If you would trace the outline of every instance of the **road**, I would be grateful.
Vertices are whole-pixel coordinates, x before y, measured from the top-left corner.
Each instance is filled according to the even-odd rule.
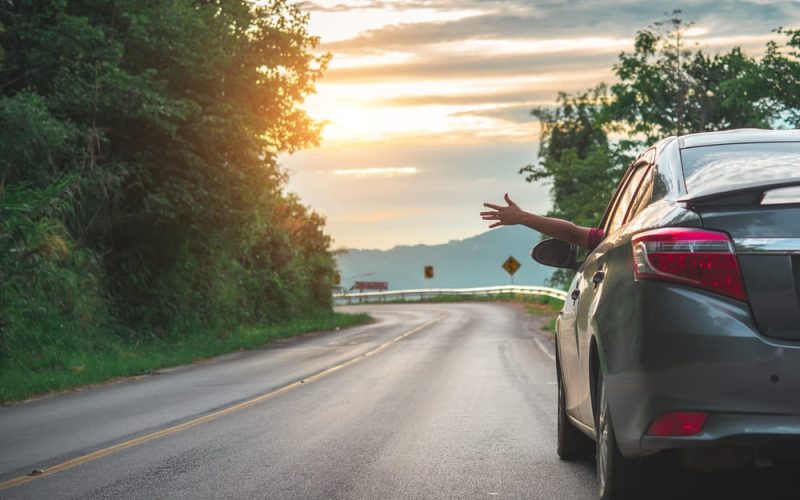
[[[205,363],[83,391],[0,408],[0,484],[2,499],[61,498],[336,498],[359,499],[394,498],[490,498],[593,499],[596,486],[593,461],[570,463],[558,461],[555,451],[556,390],[552,354],[546,335],[536,331],[542,320],[509,303],[358,305],[346,309],[368,311],[377,321],[367,325],[281,343],[262,350],[230,355]],[[693,482],[657,481],[655,498],[673,498],[691,493],[713,498],[720,479],[704,477]],[[724,498],[741,491],[782,492],[796,484],[785,478],[755,475],[737,479]],[[41,476],[24,476],[33,469],[44,470]]]

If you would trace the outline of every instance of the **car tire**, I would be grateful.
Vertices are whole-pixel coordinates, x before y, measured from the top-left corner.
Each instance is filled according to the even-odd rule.
[[[637,478],[640,464],[636,461],[626,459],[622,455],[617,444],[606,395],[606,387],[601,373],[597,373],[597,381],[595,421],[596,436],[596,456],[598,491],[600,500],[622,500],[638,498],[641,489],[641,485]]]
[[[585,459],[591,457],[594,450],[592,439],[585,435],[572,424],[567,415],[566,410],[565,390],[561,373],[560,365],[557,361],[558,408],[557,437],[557,452],[560,459],[566,461]]]

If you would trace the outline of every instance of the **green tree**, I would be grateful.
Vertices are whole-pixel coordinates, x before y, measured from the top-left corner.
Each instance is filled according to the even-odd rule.
[[[776,112],[769,90],[765,87],[763,69],[757,60],[746,55],[737,47],[727,52],[710,55],[699,49],[693,51],[686,46],[685,33],[692,23],[684,23],[680,16],[680,11],[674,11],[672,17],[636,34],[633,53],[622,53],[613,69],[619,81],[611,86],[612,99],[608,100],[608,123],[613,129],[642,138],[644,143],[652,143],[666,136],[743,127],[768,127]]]
[[[786,45],[782,46],[773,40],[767,44],[767,50],[762,62],[762,66],[764,73],[764,86],[771,102],[776,105],[779,125],[786,125],[796,128],[800,128],[800,29],[789,29],[779,28],[776,32],[787,37]]]
[[[317,144],[320,128],[301,108],[326,68],[329,55],[315,55],[319,40],[308,32],[308,16],[290,1],[205,0],[21,0],[0,5],[0,47],[5,54],[0,69],[0,235],[3,295],[0,299],[3,337],[32,335],[30,325],[38,325],[37,342],[41,347],[71,328],[74,335],[109,324],[99,316],[113,315],[131,336],[149,332],[164,335],[269,322],[330,308],[328,281],[333,265],[323,218],[286,191],[286,175],[278,164],[277,155]],[[64,283],[75,284],[70,295],[102,302],[90,315],[52,298],[51,290],[63,290]],[[53,324],[36,323],[35,316],[47,309]],[[63,209],[54,211],[41,208],[57,201]],[[64,273],[88,279],[63,279]]]
[[[527,165],[519,171],[525,175],[528,182],[543,180],[550,182],[553,207],[548,215],[570,220],[578,224],[593,225],[598,222],[619,176],[623,159],[619,159],[619,150],[610,144],[606,130],[606,110],[609,98],[608,88],[602,84],[592,90],[573,96],[563,93],[558,94],[557,105],[554,109],[536,108],[531,113],[539,119],[541,127],[539,157],[540,161],[536,164]]]
[[[549,214],[589,226],[598,224],[617,183],[633,156],[646,146],[671,135],[745,127],[800,126],[800,30],[777,30],[788,37],[786,46],[771,41],[761,61],[748,56],[738,47],[719,53],[709,54],[700,49],[687,47],[685,34],[691,23],[684,23],[677,10],[666,19],[636,33],[633,53],[622,52],[613,68],[618,81],[612,85],[600,84],[589,91],[575,95],[559,94],[555,108],[536,108],[531,113],[540,120],[541,131],[538,163],[520,169],[528,181],[550,181],[553,207]],[[570,278],[563,272],[554,277],[555,284],[562,284]],[[609,140],[612,134],[623,139]]]

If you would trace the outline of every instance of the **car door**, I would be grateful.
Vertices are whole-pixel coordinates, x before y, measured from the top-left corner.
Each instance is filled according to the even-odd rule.
[[[579,373],[577,366],[578,361],[577,342],[577,333],[575,328],[576,308],[578,302],[581,273],[577,271],[568,290],[568,295],[558,316],[556,325],[557,354],[559,356],[562,380],[565,388],[565,399],[566,413],[578,419],[578,406],[581,400],[576,396],[580,391],[575,387],[579,384],[577,377]]]
[[[575,344],[577,362],[574,367],[578,390],[574,396],[577,400],[576,418],[589,425],[593,425],[590,355],[591,338],[596,334],[597,326],[595,319],[596,309],[606,281],[606,274],[610,272],[608,264],[620,246],[626,244],[620,241],[618,237],[629,220],[635,206],[637,211],[641,209],[641,196],[637,197],[638,193],[647,191],[652,184],[652,165],[650,160],[654,155],[646,154],[631,166],[620,184],[601,225],[605,233],[604,241],[589,255],[579,272],[577,291],[577,303],[575,313]]]

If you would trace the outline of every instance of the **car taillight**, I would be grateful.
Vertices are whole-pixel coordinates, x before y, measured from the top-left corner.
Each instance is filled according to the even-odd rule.
[[[661,415],[651,424],[647,432],[648,435],[657,436],[690,436],[699,433],[707,420],[709,414],[702,412],[669,412]]]
[[[659,280],[675,282],[700,288],[741,300],[747,300],[742,277],[733,246],[727,234],[707,230],[688,228],[663,228],[638,234],[632,239],[635,277],[638,280]]]

